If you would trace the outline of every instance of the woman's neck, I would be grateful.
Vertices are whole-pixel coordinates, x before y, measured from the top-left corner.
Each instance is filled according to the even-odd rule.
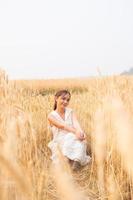
[[[64,114],[65,112],[65,108],[58,108],[56,109],[58,113]]]

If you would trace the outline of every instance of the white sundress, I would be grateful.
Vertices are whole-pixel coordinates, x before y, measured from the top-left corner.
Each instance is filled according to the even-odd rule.
[[[48,145],[52,153],[51,159],[54,161],[57,161],[58,159],[57,152],[57,148],[61,148],[60,149],[63,155],[70,159],[70,160],[79,161],[81,165],[85,165],[92,159],[86,153],[86,141],[83,140],[83,141],[78,140],[74,134],[58,128],[55,126],[50,126],[51,132],[52,130],[53,137],[52,141],[49,142]],[[73,112],[71,108],[66,108],[65,113],[65,119],[63,120],[59,114],[55,111],[53,111],[48,115],[51,115],[59,121],[61,122],[65,122],[67,125],[71,126],[73,125],[72,118],[72,112]]]

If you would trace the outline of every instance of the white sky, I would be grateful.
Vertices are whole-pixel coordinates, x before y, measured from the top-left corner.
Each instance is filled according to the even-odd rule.
[[[83,76],[92,76],[98,75],[97,67],[99,67],[103,75],[117,74],[132,67],[133,67],[133,0],[22,0],[0,0],[0,67],[5,69],[10,78],[57,78]]]

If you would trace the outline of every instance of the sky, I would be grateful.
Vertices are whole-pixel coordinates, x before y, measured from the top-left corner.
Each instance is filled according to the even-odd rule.
[[[118,74],[133,67],[133,4],[133,0],[51,0],[0,0],[0,68],[4,69],[8,75],[10,79],[40,79],[93,76],[98,76],[100,71],[102,75],[113,75]]]

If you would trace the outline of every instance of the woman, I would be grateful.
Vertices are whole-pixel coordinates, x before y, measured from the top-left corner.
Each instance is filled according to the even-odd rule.
[[[58,161],[57,150],[59,148],[64,156],[72,163],[72,168],[75,169],[79,168],[80,165],[84,166],[85,165],[89,162],[91,158],[86,153],[86,136],[82,129],[81,128],[77,119],[76,116],[71,108],[67,108],[68,105],[70,100],[71,96],[70,92],[67,90],[59,90],[55,95],[55,101],[54,110],[48,115],[48,119],[51,131],[52,131],[53,139],[48,145],[48,146],[51,150],[52,154],[51,159],[54,161]]]

